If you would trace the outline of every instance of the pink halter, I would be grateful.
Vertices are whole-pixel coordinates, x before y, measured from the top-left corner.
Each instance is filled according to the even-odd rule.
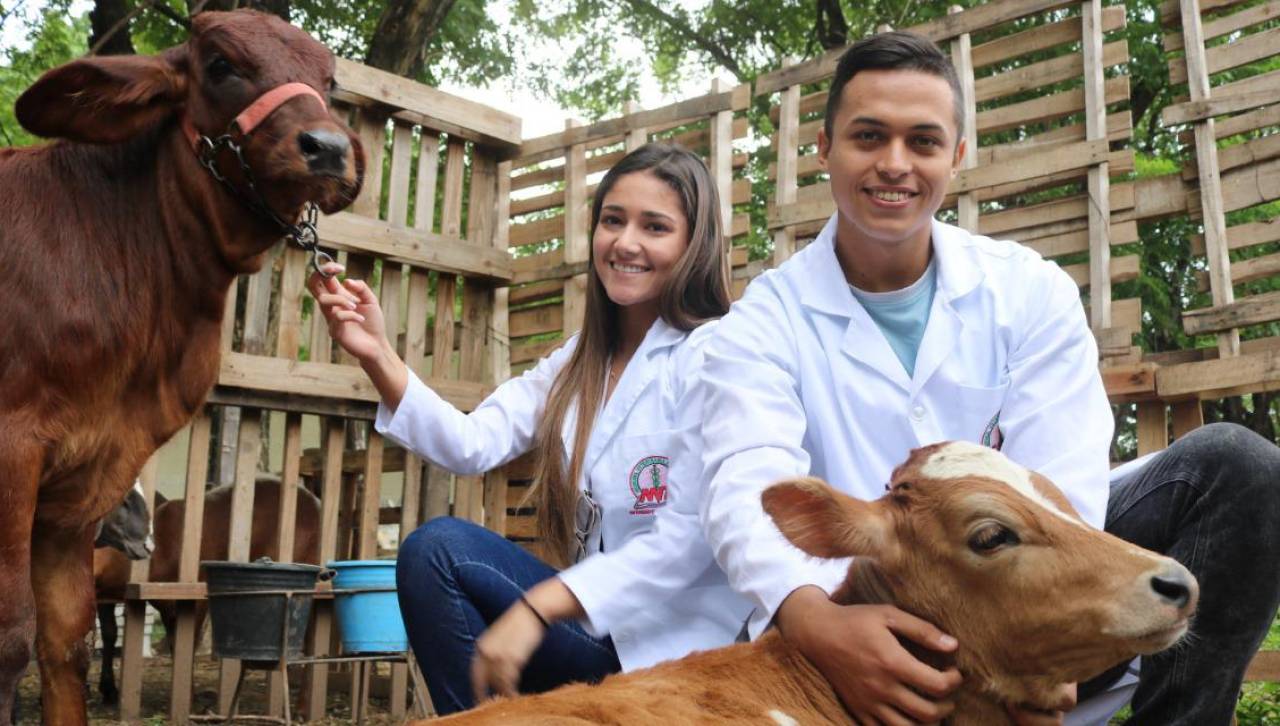
[[[287,101],[295,97],[308,95],[318,100],[323,107],[327,108],[324,98],[311,86],[300,82],[290,82],[277,87],[265,93],[247,107],[232,121],[229,130],[238,130],[242,136],[246,136],[273,112]],[[191,144],[198,150],[200,146],[200,135],[192,123],[189,116],[184,113],[181,121],[184,132]]]

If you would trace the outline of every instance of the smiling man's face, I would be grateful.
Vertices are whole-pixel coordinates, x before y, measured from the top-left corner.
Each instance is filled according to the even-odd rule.
[[[868,245],[891,247],[905,245],[913,249],[928,242],[932,217],[940,206],[965,150],[958,144],[952,90],[944,77],[916,70],[864,70],[853,76],[843,89],[829,139],[825,131],[819,131],[819,159],[829,173],[833,195],[839,214],[837,236],[842,242],[858,248]]]

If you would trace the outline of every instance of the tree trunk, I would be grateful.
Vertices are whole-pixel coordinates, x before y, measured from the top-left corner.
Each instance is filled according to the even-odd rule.
[[[130,16],[132,2],[128,0],[96,0],[94,7],[90,13],[91,33],[89,40],[89,48],[96,48],[97,55],[126,55],[135,53],[130,34]]]
[[[843,47],[848,43],[848,25],[839,0],[817,0],[816,9],[816,21],[815,34],[822,47],[827,50]]]
[[[422,72],[427,47],[438,31],[454,4],[455,0],[389,0],[380,17],[370,45],[366,61],[368,65],[402,76],[415,78]]]

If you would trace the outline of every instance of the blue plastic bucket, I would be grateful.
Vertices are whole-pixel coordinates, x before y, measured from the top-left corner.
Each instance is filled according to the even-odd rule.
[[[394,560],[331,561],[326,566],[336,572],[333,582],[336,609],[344,653],[405,652],[409,646],[397,599]]]

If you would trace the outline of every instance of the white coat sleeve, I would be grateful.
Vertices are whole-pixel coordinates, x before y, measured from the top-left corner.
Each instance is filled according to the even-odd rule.
[[[998,420],[1003,437],[1002,452],[1012,460],[1047,477],[1060,488],[1085,521],[1098,528],[1103,526],[1109,491],[1109,457],[1114,421],[1099,371],[1097,346],[1087,324],[1076,284],[1054,264],[1036,261],[1047,268],[1045,284],[1033,286],[1039,300],[1023,305],[1024,317],[1008,358],[1009,388]]]
[[[375,426],[377,431],[436,465],[459,475],[471,475],[483,473],[507,462],[530,449],[552,384],[559,371],[567,362],[577,341],[576,337],[543,359],[533,368],[499,386],[470,414],[463,413],[430,389],[410,369],[408,386],[394,414],[379,402]]]
[[[708,348],[701,383],[706,389],[703,425],[704,477],[708,483],[702,514],[706,537],[731,586],[748,597],[758,607],[749,625],[751,637],[757,636],[771,620],[782,601],[801,585],[826,583],[821,561],[812,559],[786,541],[763,510],[760,495],[771,483],[809,474],[810,455],[802,448],[808,422],[800,398],[795,342],[788,322],[783,316],[784,306],[767,275],[752,282],[745,295],[722,321]]]
[[[603,637],[634,614],[689,587],[715,564],[703,535],[699,512],[703,493],[698,425],[704,412],[702,401],[703,389],[693,383],[701,369],[705,336],[695,331],[669,363],[669,373],[675,380],[677,420],[672,422],[676,435],[675,448],[671,450],[667,484],[668,504],[657,510],[652,528],[629,539],[619,548],[589,557],[561,572],[559,578],[575,594],[586,614],[586,628],[598,637]]]

